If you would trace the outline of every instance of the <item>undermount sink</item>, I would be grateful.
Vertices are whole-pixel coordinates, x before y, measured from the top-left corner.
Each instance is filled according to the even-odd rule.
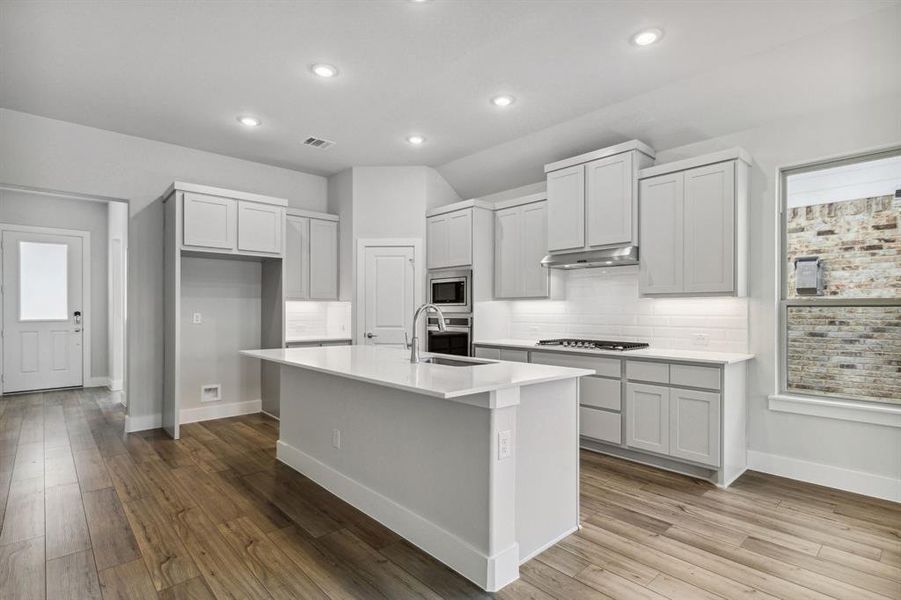
[[[494,361],[466,360],[462,360],[437,356],[421,357],[420,363],[436,364],[439,365],[457,367],[462,367],[475,366],[483,364],[490,364]]]

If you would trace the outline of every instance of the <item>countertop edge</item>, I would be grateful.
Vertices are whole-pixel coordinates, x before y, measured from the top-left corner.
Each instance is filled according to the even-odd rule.
[[[472,342],[472,346],[483,346],[577,355],[582,356],[643,359],[720,365],[733,364],[749,361],[755,358],[755,354],[693,350],[663,349],[648,349],[629,351],[584,350],[564,348],[552,346],[537,346],[535,342],[502,339],[494,340],[477,340]],[[680,355],[680,351],[701,354],[708,354],[711,356],[692,357]]]

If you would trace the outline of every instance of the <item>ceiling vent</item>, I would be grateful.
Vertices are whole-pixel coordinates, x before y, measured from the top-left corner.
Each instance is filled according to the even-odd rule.
[[[315,137],[309,137],[304,140],[304,144],[311,147],[319,149],[326,149],[334,145],[336,142],[328,140]]]

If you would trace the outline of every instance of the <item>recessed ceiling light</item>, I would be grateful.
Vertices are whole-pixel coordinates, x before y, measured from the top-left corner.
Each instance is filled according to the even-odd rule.
[[[237,121],[243,125],[247,127],[256,127],[260,126],[262,122],[259,118],[247,115],[237,116]]]
[[[425,138],[420,135],[411,135],[406,138],[407,142],[413,145],[420,145],[425,142]]]
[[[638,32],[632,36],[632,42],[638,46],[647,46],[655,43],[663,37],[663,31],[658,28],[648,28],[650,29],[645,29]]]
[[[511,105],[515,102],[515,98],[510,95],[499,95],[491,98],[491,103],[496,106],[502,108],[507,107]]]
[[[312,72],[316,75],[320,77],[327,78],[331,78],[337,76],[338,70],[335,66],[327,64],[316,64],[311,67]]]

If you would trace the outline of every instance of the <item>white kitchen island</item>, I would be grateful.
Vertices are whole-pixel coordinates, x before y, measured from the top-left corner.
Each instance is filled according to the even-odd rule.
[[[285,463],[391,529],[486,590],[494,592],[517,578],[519,565],[579,528],[579,470],[578,381],[590,370],[544,365],[465,359],[473,364],[461,366],[409,362],[409,352],[400,349],[370,346],[337,346],[333,347],[256,350],[243,351],[242,355],[281,364],[280,431],[277,456]]]

